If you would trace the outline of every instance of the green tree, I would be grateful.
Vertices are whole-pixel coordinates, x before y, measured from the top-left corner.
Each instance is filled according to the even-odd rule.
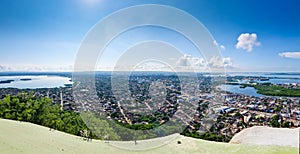
[[[276,114],[278,115],[273,116],[271,121],[270,122],[271,126],[274,127],[280,127],[280,125],[278,121],[280,117],[280,115]]]

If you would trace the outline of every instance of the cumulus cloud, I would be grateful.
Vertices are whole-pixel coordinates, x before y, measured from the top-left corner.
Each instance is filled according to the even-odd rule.
[[[221,67],[229,68],[233,67],[233,63],[231,58],[229,57],[222,58],[218,56],[213,56],[209,61],[209,66],[212,68],[223,68]]]
[[[222,58],[218,56],[214,56],[208,61],[207,61],[203,58],[198,57],[194,57],[190,55],[183,55],[177,62],[177,66],[187,69],[189,68],[205,70],[210,69],[208,68],[213,69],[228,68],[233,68],[233,63],[231,58],[229,57]]]
[[[223,66],[226,67],[233,67],[233,63],[231,58],[230,57],[227,57],[222,59],[223,61]]]
[[[226,51],[226,47],[223,45],[219,45],[219,43],[215,40],[214,39],[213,44],[219,48],[224,51],[225,49]]]
[[[254,46],[259,46],[260,44],[261,43],[257,41],[257,34],[253,33],[251,34],[247,33],[243,33],[238,37],[237,41],[238,41],[236,45],[236,48],[239,49],[243,49],[249,52],[251,52],[252,51]]]
[[[194,57],[190,55],[186,55],[186,53],[184,56],[180,57],[178,61],[177,62],[177,66],[186,66],[197,67],[195,66],[205,67],[206,65],[206,61],[202,58],[198,57]]]
[[[300,52],[281,52],[283,53],[279,53],[279,56],[286,58],[291,58],[300,59]]]

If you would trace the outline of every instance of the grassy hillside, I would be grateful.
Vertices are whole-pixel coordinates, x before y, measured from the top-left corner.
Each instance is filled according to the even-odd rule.
[[[111,145],[115,142],[105,143],[104,141],[96,140],[89,142],[84,141],[79,137],[68,134],[58,131],[49,131],[49,128],[25,122],[21,122],[9,120],[0,119],[0,154],[12,153],[142,153],[140,152],[149,153],[219,153],[273,153],[300,153],[297,148],[273,146],[255,146],[223,143],[211,142],[182,136],[178,136],[168,144],[157,148],[145,151],[131,151],[118,148]],[[138,144],[142,144],[150,141],[138,141]],[[133,142],[126,142],[127,143],[134,146]],[[177,141],[181,141],[181,144],[177,144]]]

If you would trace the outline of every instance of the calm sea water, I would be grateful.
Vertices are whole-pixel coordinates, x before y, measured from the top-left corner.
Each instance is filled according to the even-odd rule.
[[[232,92],[232,93],[243,94],[252,96],[259,97],[265,96],[266,95],[259,94],[257,93],[255,88],[252,87],[240,88],[240,85],[221,85],[217,87],[220,88],[222,90]]]
[[[13,82],[9,83],[4,83],[0,84],[0,88],[9,88],[7,87],[23,89],[30,88],[28,89],[45,88],[64,87],[64,84],[72,84],[72,83],[68,77],[56,76],[0,76],[0,81],[9,80],[14,80]],[[20,79],[30,79],[32,80],[23,81]]]
[[[300,85],[300,79],[271,79],[268,81],[258,81],[262,83],[265,82],[270,82],[275,84],[279,84],[292,83],[299,83]]]

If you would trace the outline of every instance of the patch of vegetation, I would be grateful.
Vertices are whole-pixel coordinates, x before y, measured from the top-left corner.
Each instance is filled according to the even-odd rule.
[[[285,96],[296,97],[300,97],[300,89],[292,88],[287,88],[277,85],[255,85],[254,88],[257,89],[257,93],[264,94],[264,95],[277,96]]]
[[[223,135],[221,135],[211,132],[207,132],[203,133],[195,132],[196,131],[191,132],[186,129],[183,133],[181,133],[182,135],[195,138],[207,140],[211,141],[224,142],[228,142],[230,141],[232,137],[227,136]]]
[[[21,121],[25,121],[33,123],[55,129],[61,131],[76,135],[80,135],[80,130],[86,130],[87,128],[85,124],[82,120],[79,114],[71,111],[65,111],[61,110],[59,105],[52,105],[51,99],[45,97],[39,98],[33,96],[33,93],[26,94],[25,92],[21,94],[12,96],[8,95],[1,100],[0,101],[0,118],[10,119],[15,120]]]
[[[278,127],[276,128],[280,127],[280,123],[277,121],[280,119],[280,115],[277,115],[273,116],[271,122],[270,120],[270,124],[273,126],[271,127]]]

